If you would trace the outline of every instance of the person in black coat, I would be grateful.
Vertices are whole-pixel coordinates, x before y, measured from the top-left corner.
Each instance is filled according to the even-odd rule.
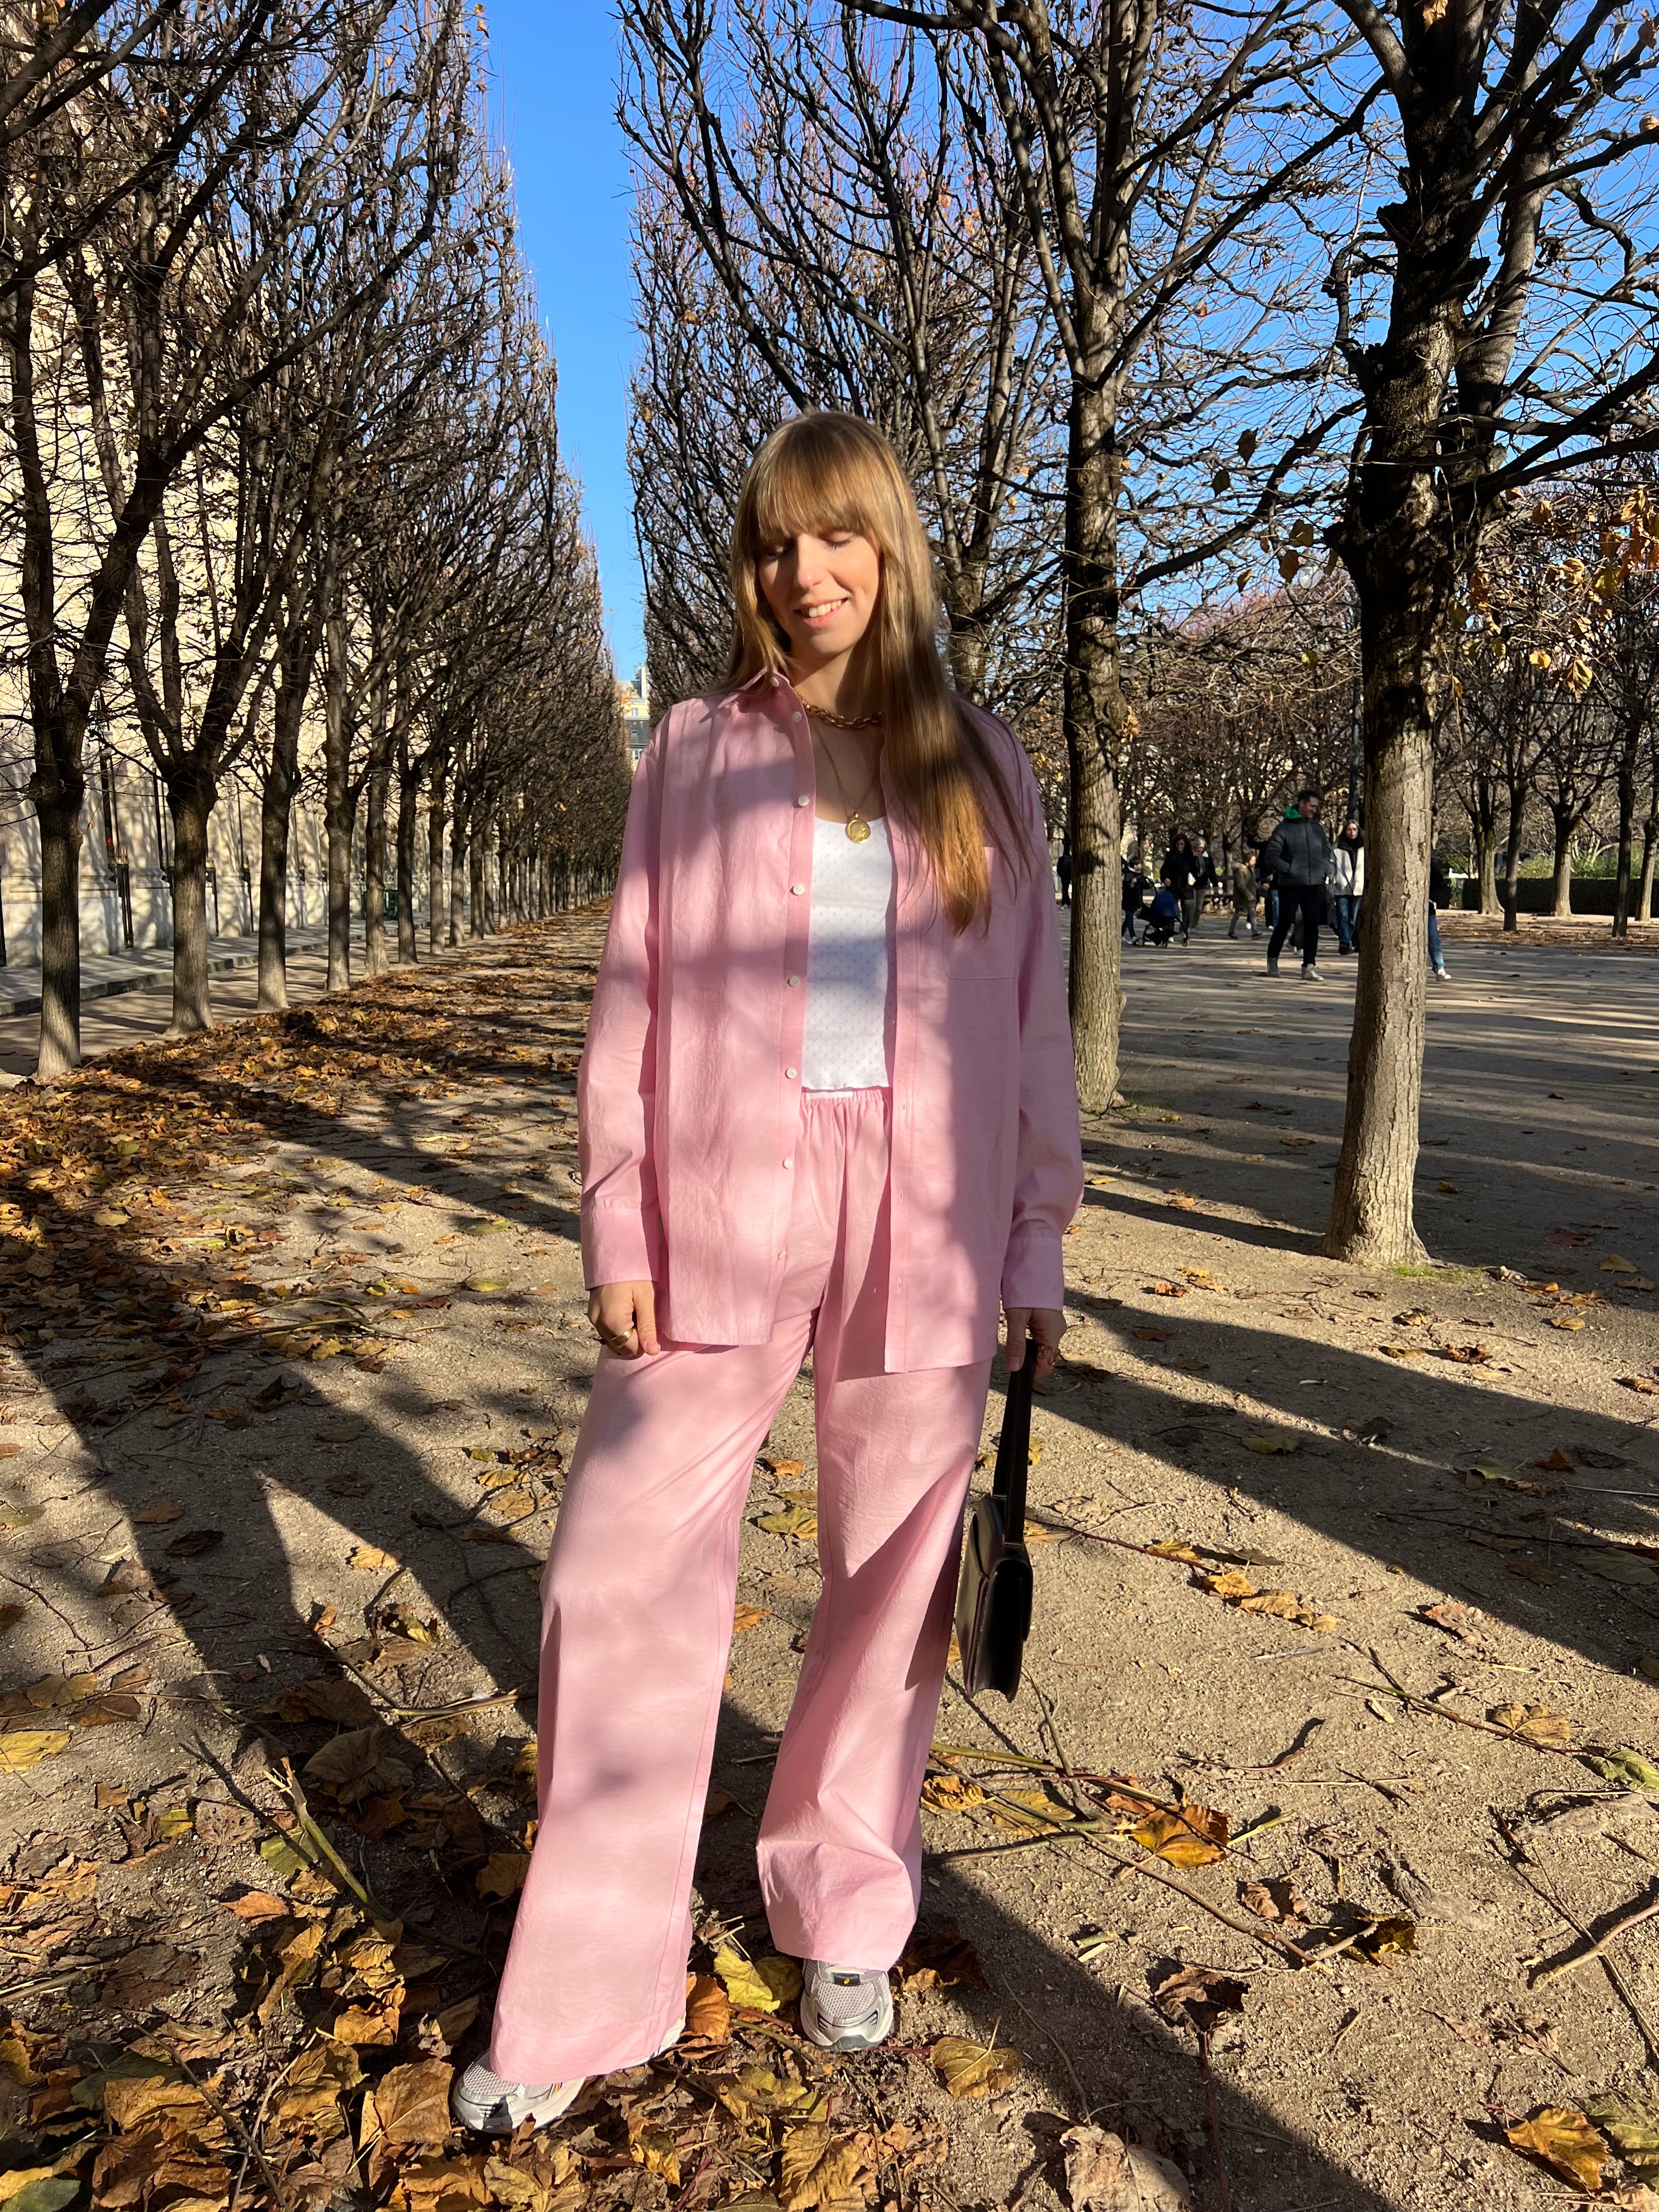
[[[1179,906],[1182,941],[1187,942],[1196,922],[1200,895],[1200,873],[1198,859],[1187,836],[1178,834],[1164,860],[1160,872],[1160,881],[1174,893]]]
[[[1300,919],[1302,929],[1302,975],[1304,981],[1323,981],[1316,965],[1319,927],[1322,916],[1331,854],[1331,844],[1320,821],[1322,803],[1319,793],[1302,790],[1262,848],[1261,864],[1271,872],[1279,893],[1279,915],[1269,940],[1266,973],[1277,976],[1279,956],[1294,919]]]

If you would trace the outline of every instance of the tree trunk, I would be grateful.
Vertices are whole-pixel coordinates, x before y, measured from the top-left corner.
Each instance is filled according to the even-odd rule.
[[[466,918],[466,878],[470,864],[471,843],[471,805],[469,795],[461,788],[458,793],[450,830],[449,851],[448,943],[451,947],[459,946]]]
[[[1121,988],[1121,797],[1116,763],[1127,720],[1118,659],[1117,516],[1121,471],[1111,398],[1076,380],[1070,410],[1064,523],[1063,564],[1066,593],[1063,720],[1067,757],[1073,863],[1069,993],[1079,1103],[1085,1113],[1104,1113],[1117,1095]]]
[[[1571,918],[1572,911],[1571,896],[1571,843],[1574,826],[1557,813],[1554,817],[1553,866],[1552,913],[1553,918]]]
[[[513,885],[513,865],[510,858],[508,831],[504,819],[498,827],[496,858],[496,930],[502,933],[511,927],[517,917],[514,908]]]
[[[441,758],[434,758],[429,773],[428,833],[428,954],[435,957],[443,945],[446,893],[444,863],[445,849],[447,764]]]
[[[212,1025],[208,961],[209,934],[207,880],[210,817],[218,793],[210,776],[199,769],[185,771],[167,779],[167,803],[173,827],[173,1014],[167,1034],[173,1036],[192,1036]]]
[[[487,927],[485,913],[486,858],[485,842],[488,833],[488,823],[480,820],[475,808],[471,825],[468,843],[469,887],[469,933],[475,938],[483,937]]]
[[[1644,823],[1644,839],[1639,893],[1636,919],[1644,923],[1651,921],[1656,860],[1659,858],[1659,774],[1656,774],[1655,789],[1650,796],[1649,814]]]
[[[258,935],[258,1012],[283,1011],[289,1003],[286,984],[286,944],[288,866],[293,805],[298,780],[298,744],[303,700],[293,680],[292,668],[285,668],[284,685],[276,696],[271,750],[263,785],[260,836],[260,896]]]
[[[387,801],[391,774],[389,762],[379,758],[372,764],[368,779],[364,833],[364,908],[365,972],[371,978],[385,975],[389,965],[386,951],[385,912]]]
[[[400,744],[398,773],[398,812],[396,839],[397,921],[397,956],[399,964],[415,965],[418,961],[415,912],[416,804],[419,775],[411,769],[406,739]]]
[[[42,979],[39,1049],[35,1073],[40,1080],[53,1079],[81,1065],[80,863],[84,779],[59,771],[49,785],[37,774],[33,789],[40,844]]]
[[[1518,930],[1518,884],[1526,805],[1530,793],[1525,785],[1510,787],[1508,812],[1507,839],[1502,893],[1504,932],[1509,934]]]
[[[330,612],[325,684],[325,823],[327,854],[327,990],[331,994],[350,988],[351,860],[354,805],[349,786],[349,732],[347,718],[346,627],[343,611]]]
[[[1483,915],[1497,915],[1501,907],[1496,877],[1497,825],[1494,821],[1477,829],[1476,857],[1479,892],[1479,911]]]

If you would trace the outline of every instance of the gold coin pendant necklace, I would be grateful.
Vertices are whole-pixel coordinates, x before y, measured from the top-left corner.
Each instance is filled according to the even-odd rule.
[[[846,788],[837,762],[826,742],[823,747],[824,756],[830,767],[843,806],[849,809],[844,833],[848,840],[859,844],[869,840],[872,833],[869,822],[864,817],[863,808],[878,782],[879,765],[876,766],[858,805],[848,806]],[[838,715],[819,708],[808,707],[809,716],[836,727],[855,731],[878,726],[882,719],[878,714],[856,718]]]

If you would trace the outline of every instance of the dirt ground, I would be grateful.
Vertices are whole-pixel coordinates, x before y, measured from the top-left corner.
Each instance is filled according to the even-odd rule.
[[[1659,1919],[1608,1932],[1659,1897],[1659,1447],[1658,964],[1625,953],[1448,935],[1452,981],[1432,987],[1419,1219],[1436,1266],[1375,1276],[1318,1257],[1340,1115],[1352,963],[1306,987],[1207,925],[1192,947],[1130,954],[1126,1110],[1086,1127],[1088,1196],[1066,1247],[1073,1334],[1034,1425],[1036,1623],[1019,1699],[945,1698],[924,1806],[926,1901],[887,2051],[827,2066],[802,2043],[758,1911],[752,1840],[815,1590],[810,1376],[794,1388],[756,1473],[725,1716],[702,1856],[690,2039],[659,2065],[593,2086],[554,2141],[485,2161],[441,2124],[449,2069],[481,2049],[532,1812],[536,1585],[592,1367],[575,1233],[574,1073],[603,919],[580,915],[283,1017],[117,1053],[47,1093],[23,1085],[0,1101],[1,1997],[0,2201],[201,2212],[233,2203],[647,2208],[1179,2205],[1262,2212],[1547,2205],[1583,2192],[1634,2206],[1659,2170]],[[1115,2193],[1088,2123],[1167,2161],[1177,2178]]]

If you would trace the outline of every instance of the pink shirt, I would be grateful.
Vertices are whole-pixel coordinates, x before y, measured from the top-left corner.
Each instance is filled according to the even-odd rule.
[[[738,690],[684,702],[663,717],[636,774],[579,1085],[585,1274],[588,1284],[651,1279],[659,1288],[659,1327],[677,1342],[752,1345],[770,1337],[784,1274],[800,1086],[816,785],[811,736],[799,698],[783,678],[763,675]],[[918,839],[889,811],[896,873],[887,1015],[893,1099],[886,1370],[967,1364],[994,1351],[1002,1304],[1058,1308],[1063,1302],[1061,1237],[1082,1196],[1082,1166],[1073,1061],[1045,830],[1036,782],[1023,750],[1000,721],[969,708],[1002,757],[1030,841],[1030,866],[1018,876],[994,853],[991,921],[956,933],[934,896]]]

